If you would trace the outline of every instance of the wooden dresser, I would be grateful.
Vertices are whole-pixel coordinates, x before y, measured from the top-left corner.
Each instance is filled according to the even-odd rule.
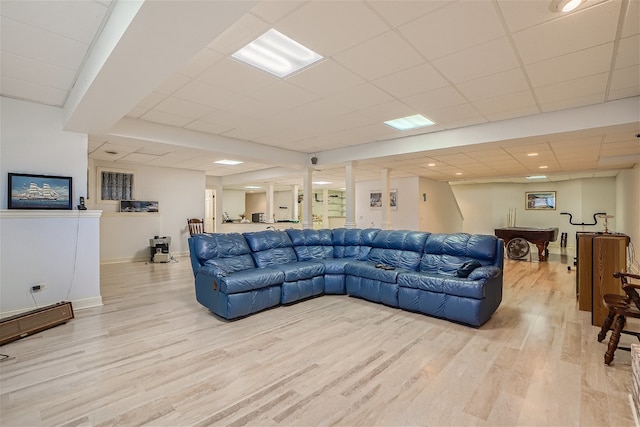
[[[592,325],[601,326],[607,314],[607,310],[602,303],[603,294],[617,294],[624,295],[619,280],[613,277],[613,273],[619,271],[626,271],[627,248],[629,243],[629,237],[623,234],[585,233],[578,233],[576,257],[577,265],[577,274],[578,304],[580,310],[591,311],[592,315]]]

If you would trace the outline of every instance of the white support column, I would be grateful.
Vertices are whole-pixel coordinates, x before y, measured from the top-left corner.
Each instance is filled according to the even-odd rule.
[[[357,162],[353,161],[350,161],[345,163],[345,183],[346,189],[345,212],[345,228],[351,229],[357,226],[355,219],[356,194],[355,187],[355,173],[354,168]]]
[[[384,167],[381,171],[382,193],[382,208],[381,229],[387,230],[391,228],[390,213],[391,215],[390,200],[390,182],[389,169]]]
[[[312,180],[313,168],[308,167],[303,176],[303,212],[302,229],[313,229],[312,206],[313,201],[312,184]]]
[[[219,232],[217,231],[221,229],[220,224],[224,223],[223,204],[224,196],[223,192],[223,188],[221,185],[217,185],[214,187],[215,197],[216,197],[214,223],[214,232]]]
[[[275,223],[274,197],[275,183],[271,182],[268,185],[268,189],[266,195],[266,214],[265,223]]]
[[[323,208],[322,213],[323,211],[323,216],[322,227],[326,229],[329,228],[329,192],[328,188],[324,188],[322,192],[323,196]]]
[[[292,186],[292,214],[290,219],[293,220],[298,220],[299,214],[299,205],[298,201],[299,185],[298,186],[297,184]]]

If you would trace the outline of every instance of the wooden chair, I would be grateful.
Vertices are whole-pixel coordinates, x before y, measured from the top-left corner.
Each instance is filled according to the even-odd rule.
[[[202,219],[192,218],[191,219],[187,219],[187,222],[190,235],[191,236],[204,233],[204,223]]]
[[[620,272],[616,272],[613,277],[620,278],[622,288],[625,292],[625,295],[609,294],[605,294],[603,298],[603,303],[608,310],[608,314],[604,321],[600,332],[598,335],[598,341],[602,342],[610,329],[612,324],[614,325],[608,346],[604,356],[604,362],[608,365],[613,361],[615,350],[620,349],[629,351],[630,347],[625,347],[619,346],[619,340],[622,333],[634,336],[640,341],[640,333],[631,331],[624,330],[627,317],[640,318],[640,296],[637,291],[640,290],[640,284],[629,283],[628,279],[640,279],[640,275]]]

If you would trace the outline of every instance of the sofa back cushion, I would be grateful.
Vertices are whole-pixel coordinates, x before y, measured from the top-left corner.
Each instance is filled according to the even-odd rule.
[[[353,229],[340,228],[332,230],[332,241],[334,250],[333,254],[334,258],[352,258],[360,260],[366,260],[370,250],[374,238],[380,230],[372,228],[368,229]]]
[[[367,258],[373,262],[388,265],[399,268],[406,268],[416,270],[420,263],[424,246],[428,236],[428,233],[412,231],[396,230],[381,230],[376,236],[372,243],[372,248]]]
[[[287,233],[283,231],[277,231],[268,230],[264,231],[243,233],[243,234],[251,250],[251,254],[255,262],[258,267],[264,267],[272,265],[282,264],[297,261],[292,242]]]
[[[238,233],[226,233],[224,234],[199,234],[192,237],[192,246],[196,256],[200,263],[204,265],[214,265],[227,274],[234,272],[251,268],[255,268],[255,264],[251,254],[250,248],[242,235]]]
[[[291,229],[284,230],[289,236],[293,244],[298,261],[306,261],[316,259],[324,259],[333,258],[333,251],[332,234],[331,230],[325,229],[320,230],[306,229],[303,230]]]
[[[434,233],[429,236],[424,247],[424,254],[420,263],[419,271],[449,275],[454,276],[461,265],[468,261],[476,260],[483,266],[488,265],[501,266],[501,255],[497,249],[498,247],[498,241],[497,237],[489,235],[472,235],[465,233],[444,234],[440,233]],[[500,255],[500,259],[496,258]]]

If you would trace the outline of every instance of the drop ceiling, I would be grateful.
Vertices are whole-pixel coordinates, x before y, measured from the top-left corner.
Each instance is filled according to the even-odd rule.
[[[381,168],[389,168],[392,177],[420,176],[451,182],[526,182],[526,176],[543,174],[553,180],[614,175],[640,161],[638,105],[640,92],[640,1],[587,0],[577,12],[565,15],[551,12],[547,1],[353,1],[151,2],[139,3],[112,1],[1,1],[1,95],[63,108],[66,130],[88,132],[90,159],[199,170],[231,187],[274,181],[281,186],[302,183],[301,170],[310,165],[309,157],[319,158],[313,178],[344,186],[344,161],[355,161],[356,180],[379,179]],[[231,54],[272,27],[322,55],[324,60],[285,78],[279,78],[231,58]],[[420,113],[437,123],[433,126],[398,133],[383,121]],[[212,162],[229,158],[245,161],[239,166],[216,165]]]

